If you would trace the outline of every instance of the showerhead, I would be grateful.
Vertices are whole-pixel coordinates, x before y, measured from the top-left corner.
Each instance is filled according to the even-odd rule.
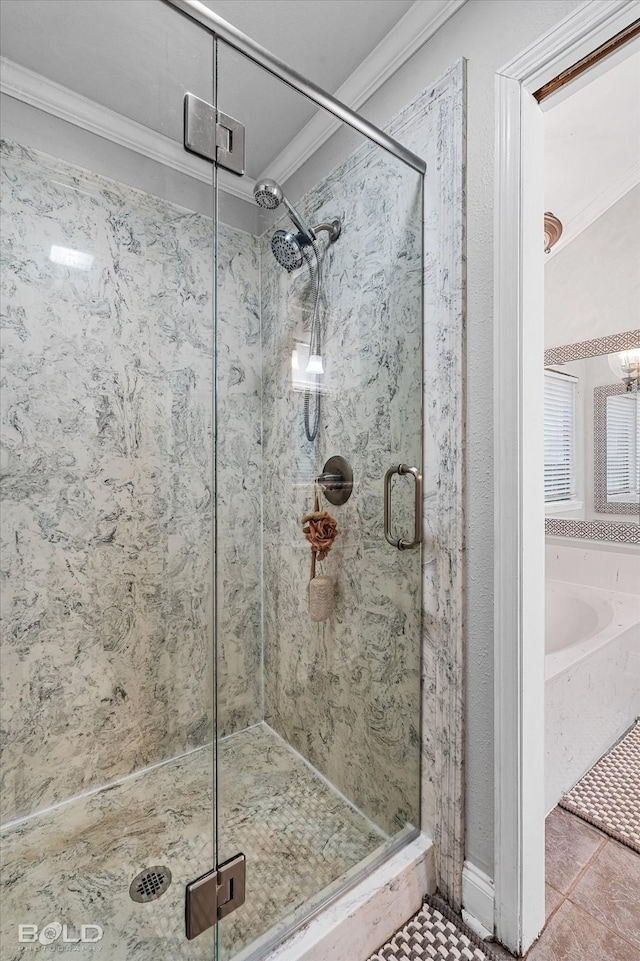
[[[307,224],[295,208],[288,200],[279,184],[273,180],[266,178],[256,182],[253,192],[256,203],[264,209],[275,210],[282,202],[290,218],[299,232],[305,236],[307,244],[315,239],[315,234],[311,227]]]
[[[266,179],[261,181],[257,181],[254,187],[253,193],[256,203],[263,208],[271,210],[277,208],[283,200],[284,196],[281,188],[274,180]]]
[[[323,223],[312,229],[288,200],[279,184],[271,179],[266,178],[256,181],[253,191],[255,202],[264,209],[273,210],[283,204],[290,218],[297,229],[297,234],[281,229],[276,231],[271,240],[271,249],[278,263],[290,272],[301,267],[305,259],[304,248],[310,245],[318,254],[315,246],[316,234],[319,230],[326,230],[329,235],[329,242],[333,243],[340,235],[341,226],[339,220]]]
[[[304,263],[303,247],[308,245],[308,239],[301,233],[295,235],[288,231],[279,229],[275,232],[271,240],[271,250],[277,262],[289,272],[298,269]]]

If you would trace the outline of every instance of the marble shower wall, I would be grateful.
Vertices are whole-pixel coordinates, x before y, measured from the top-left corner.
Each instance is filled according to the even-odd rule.
[[[299,398],[294,415],[286,416],[287,344],[275,342],[275,329],[264,333],[274,368],[265,368],[265,478],[275,459],[274,430],[292,463],[290,481],[285,474],[283,503],[267,499],[265,506],[265,668],[267,718],[378,823],[396,826],[410,807],[402,800],[411,797],[414,765],[408,739],[422,746],[420,826],[435,839],[437,885],[449,902],[460,908],[464,847],[464,493],[465,233],[466,87],[465,62],[460,60],[390,121],[385,130],[426,160],[423,225],[423,416],[424,537],[422,557],[422,720],[414,732],[416,690],[412,682],[402,683],[403,673],[415,670],[414,651],[405,632],[403,652],[385,644],[384,636],[376,632],[376,612],[387,612],[396,587],[387,577],[394,568],[377,566],[390,560],[372,526],[361,523],[360,509],[370,522],[380,490],[374,483],[361,509],[354,498],[336,514],[353,546],[342,545],[338,611],[329,629],[310,628],[300,612],[304,605],[304,550],[298,548],[297,511],[308,503],[308,481],[318,463],[302,438]],[[268,302],[287,320],[289,334],[304,323],[301,292],[265,269],[263,276],[263,319],[273,325]],[[357,380],[360,397],[348,407],[355,435],[361,427],[362,449],[377,439],[370,428],[373,396],[365,378]],[[341,329],[339,290],[326,299],[330,308],[329,329]],[[367,574],[357,548],[362,532],[368,530],[371,565]],[[404,571],[407,589],[403,603],[408,612],[416,589],[413,568]],[[356,598],[364,615],[350,637],[349,624]],[[291,654],[278,645],[278,630],[295,643]],[[326,208],[328,214],[342,213],[340,193]],[[373,679],[377,696],[367,704],[363,693]],[[316,726],[305,736],[305,703]],[[281,542],[269,534],[281,526],[289,532]],[[371,631],[373,657],[360,630]],[[404,423],[410,425],[417,411],[409,405]],[[340,286],[350,286],[347,272],[338,275]],[[305,480],[304,494],[296,487],[295,476]],[[386,688],[381,667],[389,656]],[[400,564],[411,564],[412,554],[400,555]],[[380,570],[371,586],[370,572]],[[405,626],[415,628],[412,615]],[[339,256],[337,245],[328,256]],[[394,709],[408,710],[394,717]]]
[[[383,478],[387,468],[400,462],[421,465],[422,177],[378,147],[366,144],[299,201],[299,208],[313,222],[342,218],[342,235],[323,256],[325,285],[322,310],[324,332],[322,413],[317,444],[304,440],[302,392],[292,389],[292,348],[308,339],[310,288],[307,271],[289,275],[275,263],[268,247],[271,231],[263,237],[261,298],[263,333],[265,719],[368,816],[389,833],[419,821],[420,698],[420,552],[398,552],[383,537]],[[337,519],[341,532],[323,570],[335,579],[337,590],[335,613],[323,626],[311,623],[307,608],[310,551],[299,520],[312,506],[312,481],[332,453],[345,456],[354,470],[354,492],[344,507],[325,505]],[[413,481],[403,477],[394,490],[395,525],[408,532],[413,529]]]
[[[16,144],[2,143],[3,378],[2,383],[2,709],[2,817],[6,822],[204,743],[211,738],[212,499],[212,220]],[[224,589],[221,600],[221,728],[238,729],[260,718],[260,559],[255,547],[255,527],[259,520],[260,395],[257,243],[251,236],[220,226],[219,348],[222,416],[229,431],[220,444],[225,467],[217,477],[223,503],[220,532]],[[52,261],[53,245],[94,257],[87,270]]]
[[[393,119],[387,131],[424,158],[427,164],[424,198],[424,372],[424,444],[423,643],[422,777],[421,828],[434,838],[437,888],[456,909],[460,910],[465,843],[464,834],[464,492],[465,384],[466,196],[466,64],[461,59]]]
[[[262,514],[261,326],[260,321],[260,246],[257,238],[219,223],[217,249],[218,264],[217,275],[217,577],[218,626],[216,650],[217,689],[217,732],[220,738],[264,719],[262,659],[262,568],[260,533]]]

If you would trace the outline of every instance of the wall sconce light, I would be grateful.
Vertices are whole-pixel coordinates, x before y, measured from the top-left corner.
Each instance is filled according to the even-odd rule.
[[[544,217],[544,250],[547,255],[553,247],[561,237],[563,230],[563,226],[560,220],[551,212],[545,212]]]
[[[636,348],[608,355],[608,362],[611,369],[615,376],[622,380],[625,385],[627,391],[631,391],[640,381],[640,348]]]

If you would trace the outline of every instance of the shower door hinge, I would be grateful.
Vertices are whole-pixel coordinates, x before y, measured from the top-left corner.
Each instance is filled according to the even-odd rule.
[[[194,881],[187,883],[186,888],[185,913],[186,917],[186,936],[190,941],[240,907],[245,902],[245,887],[246,859],[244,854],[238,854]]]
[[[212,105],[187,92],[184,102],[184,145],[187,150],[215,163],[239,176],[243,176],[245,172],[245,128],[243,124],[219,110]]]

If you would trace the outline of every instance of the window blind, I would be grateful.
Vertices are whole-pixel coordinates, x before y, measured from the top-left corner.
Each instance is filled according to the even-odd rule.
[[[607,397],[606,420],[606,448],[607,494],[612,495],[622,494],[634,498],[638,496],[640,489],[640,419],[638,415],[638,394],[620,394]]]
[[[568,501],[576,497],[576,468],[575,464],[576,450],[576,417],[575,412],[577,379],[572,376],[545,371],[544,408],[544,490],[546,502]]]

